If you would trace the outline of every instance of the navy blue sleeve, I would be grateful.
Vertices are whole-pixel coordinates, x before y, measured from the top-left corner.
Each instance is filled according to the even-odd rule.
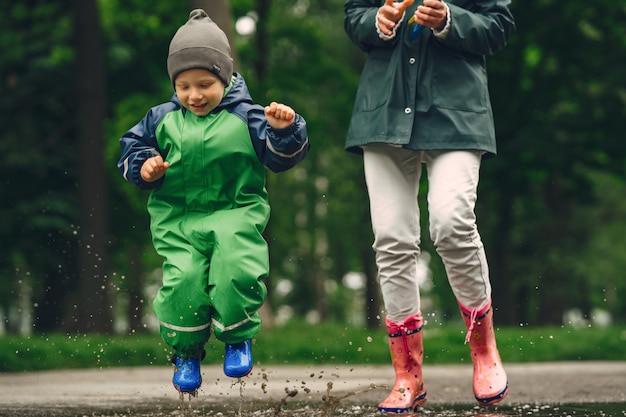
[[[290,126],[282,129],[275,129],[269,125],[265,116],[263,107],[256,105],[252,105],[248,111],[248,124],[251,137],[256,153],[263,164],[272,171],[277,173],[288,170],[303,160],[308,153],[310,145],[307,132],[305,119],[301,115],[296,114],[294,121]]]
[[[154,182],[147,182],[143,180],[140,173],[143,163],[149,158],[160,155],[165,159],[160,150],[156,138],[156,129],[160,122],[167,113],[179,107],[174,103],[170,102],[152,108],[147,113],[142,120],[124,134],[120,140],[121,156],[117,166],[124,178],[131,183],[142,189],[151,189],[160,186],[164,178]]]

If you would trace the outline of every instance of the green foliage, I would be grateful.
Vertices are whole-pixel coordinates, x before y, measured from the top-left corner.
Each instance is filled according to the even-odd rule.
[[[103,368],[123,366],[168,366],[171,352],[156,333],[126,335],[128,336],[70,335],[53,334],[30,337],[0,337],[0,372],[21,372],[52,369],[85,368]],[[316,325],[294,322],[286,326],[263,329],[255,338],[253,348],[255,363],[260,365],[329,364],[390,364],[390,359],[386,332],[382,329],[371,329],[332,322]],[[623,346],[626,341],[626,328],[620,327],[602,328],[593,327],[581,328],[547,327],[511,328],[505,327],[497,329],[500,353],[505,363],[524,362],[595,360],[623,360]],[[425,364],[451,364],[470,363],[469,348],[464,343],[465,331],[461,322],[443,326],[428,325],[424,328]],[[224,344],[212,339],[206,347],[207,355],[202,364],[220,365],[223,361]]]
[[[573,268],[579,276],[583,277],[589,290],[589,304],[596,308],[601,308],[612,313],[618,317],[626,317],[626,305],[620,301],[626,293],[626,282],[623,278],[626,267],[626,224],[624,220],[626,216],[626,185],[622,179],[616,176],[602,172],[589,172],[589,178],[594,189],[602,190],[596,197],[594,205],[587,206],[577,214],[576,222],[587,222],[591,218],[596,230],[585,243],[582,256],[573,260]],[[611,261],[597,261],[605,258]]]
[[[242,15],[255,11],[260,17],[255,39],[236,39],[242,70],[255,100],[261,104],[276,101],[287,103],[306,118],[312,149],[306,160],[293,170],[278,175],[268,174],[268,186],[273,212],[267,232],[271,253],[271,284],[285,278],[293,282],[293,290],[285,299],[270,298],[292,306],[299,316],[315,310],[324,318],[342,319],[345,313],[333,308],[324,289],[326,280],[340,282],[344,274],[351,271],[369,272],[374,257],[368,246],[364,260],[362,244],[372,244],[371,229],[368,225],[368,205],[361,166],[361,158],[344,153],[343,145],[359,76],[339,57],[353,57],[357,53],[343,32],[343,0],[295,4],[291,1],[274,0],[268,10],[246,8],[249,2],[233,1],[233,10]],[[346,244],[348,238],[358,241],[359,245]]]
[[[0,310],[5,311],[18,299],[27,294],[31,295],[35,304],[46,308],[46,314],[39,321],[42,328],[49,329],[59,322],[63,314],[63,305],[69,282],[75,277],[76,261],[74,254],[78,221],[76,189],[77,167],[76,147],[73,141],[73,97],[75,93],[72,77],[74,52],[71,43],[71,10],[65,3],[51,2],[30,6],[22,2],[5,2],[0,2],[0,20],[3,30],[0,34],[0,122],[2,128],[0,176],[0,215],[5,219],[0,226],[0,239],[3,243],[0,259]],[[6,324],[11,331],[17,328],[13,321]]]
[[[138,335],[134,337],[116,337],[93,335],[84,336],[52,334],[24,338],[15,336],[3,337],[0,341],[0,371],[5,372],[15,372],[51,369],[112,367],[117,366],[136,366],[163,365],[167,364],[167,350],[157,335]]]
[[[626,93],[624,52],[626,45],[626,9],[620,1],[608,0],[596,2],[543,0],[539,2],[511,2],[519,29],[503,52],[487,59],[500,156],[483,164],[477,209],[479,226],[488,253],[496,306],[506,324],[560,324],[564,310],[576,307],[589,317],[594,309],[607,310],[620,325],[626,318],[623,227],[626,210],[623,199],[626,176],[626,150],[622,141]],[[281,101],[292,106],[307,119],[312,149],[307,161],[289,172],[267,175],[273,213],[266,235],[271,247],[270,307],[289,306],[299,317],[316,310],[322,318],[345,322],[355,295],[341,285],[344,274],[354,271],[367,275],[370,286],[376,286],[368,200],[359,157],[345,153],[343,145],[364,55],[351,44],[343,31],[343,0],[323,0],[310,2],[230,0],[232,18],[258,14],[256,35],[232,39],[239,66],[257,103]],[[3,128],[0,144],[0,214],[5,221],[0,224],[0,316],[16,310],[31,290],[36,332],[58,331],[72,305],[68,296],[77,285],[77,236],[81,226],[77,190],[79,181],[89,181],[78,170],[73,9],[70,2],[3,2],[0,6],[0,122]],[[119,155],[118,138],[155,105],[168,100],[173,92],[165,68],[168,44],[174,32],[187,18],[188,2],[148,2],[144,0],[98,0],[106,53],[108,94],[105,149],[101,151],[110,177],[111,236],[104,236],[112,253],[110,291],[136,301],[125,313],[136,329],[147,308],[146,280],[161,263],[151,247],[145,201],[148,195],[125,184],[115,166]],[[429,294],[434,308],[450,318],[458,314],[443,268],[428,237],[428,216],[422,216],[423,250],[432,256],[433,288]],[[292,281],[293,291],[283,296],[274,289],[279,280]],[[19,331],[15,315],[5,319],[7,332]],[[427,186],[423,184],[419,203],[425,209]],[[324,352],[312,351],[306,357],[329,357]]]
[[[624,183],[626,151],[615,139],[620,133],[626,101],[626,86],[623,81],[624,61],[617,58],[626,44],[626,12],[623,5],[607,0],[601,3],[608,13],[597,13],[595,8],[581,2],[562,3],[551,1],[512,4],[518,30],[505,50],[488,61],[500,156],[483,164],[477,210],[480,228],[487,248],[494,287],[494,299],[508,323],[558,323],[564,310],[579,306],[587,315],[592,308],[608,308],[606,303],[591,300],[589,296],[599,289],[590,287],[589,276],[574,266],[584,260],[592,270],[599,268],[601,263],[618,264],[622,255],[609,259],[601,257],[587,258],[586,244],[608,226],[602,217],[584,217],[610,186],[600,181],[592,182],[593,171],[600,170],[613,173]],[[619,287],[606,287],[604,291],[617,292]]]

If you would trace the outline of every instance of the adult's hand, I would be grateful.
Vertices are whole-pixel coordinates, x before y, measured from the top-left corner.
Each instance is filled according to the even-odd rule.
[[[393,34],[393,31],[406,9],[407,8],[414,3],[414,0],[404,0],[401,2],[396,2],[393,0],[385,0],[385,4],[379,8],[376,17],[379,30],[384,34],[389,36]]]
[[[438,30],[444,29],[447,19],[447,9],[444,3],[439,0],[423,0],[423,5],[418,6],[415,12],[414,17],[415,22],[420,25]]]

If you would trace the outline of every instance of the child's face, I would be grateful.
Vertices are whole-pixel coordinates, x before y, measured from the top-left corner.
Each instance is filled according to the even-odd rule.
[[[177,76],[174,84],[177,95],[181,103],[184,107],[198,116],[205,116],[219,104],[223,98],[225,87],[224,83],[216,76],[212,73],[203,69],[191,69],[183,72]]]

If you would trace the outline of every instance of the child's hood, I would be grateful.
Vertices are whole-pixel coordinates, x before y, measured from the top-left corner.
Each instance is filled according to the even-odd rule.
[[[234,73],[231,83],[225,90],[225,94],[215,111],[221,110],[225,108],[229,108],[244,103],[252,104],[253,102],[247,86],[242,76],[238,73]]]

